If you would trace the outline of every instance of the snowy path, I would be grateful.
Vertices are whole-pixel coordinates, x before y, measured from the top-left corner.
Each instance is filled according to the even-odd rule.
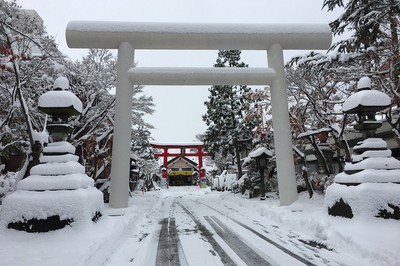
[[[108,261],[107,265],[333,265],[355,265],[351,260],[346,264],[337,252],[327,246],[320,239],[284,228],[278,223],[259,214],[254,209],[238,205],[236,201],[223,200],[218,192],[206,193],[195,188],[173,188],[169,191],[164,191],[160,209],[155,209],[152,214],[153,218],[158,215],[158,220],[150,222],[151,227],[141,226],[147,229],[147,241],[138,241],[138,239],[129,239]],[[148,249],[141,252],[133,251],[144,245],[139,242],[144,242]],[[248,200],[238,198],[244,203]],[[236,196],[229,193],[227,197]],[[122,259],[129,254],[130,258]]]
[[[176,187],[171,189],[134,195],[124,216],[105,216],[95,225],[87,225],[65,229],[44,234],[31,234],[9,230],[0,229],[0,241],[7,244],[0,246],[1,265],[56,265],[60,266],[79,265],[90,266],[141,265],[188,265],[192,266],[209,265],[348,265],[389,265],[400,266],[400,260],[397,255],[400,250],[400,238],[399,221],[376,219],[342,219],[328,216],[323,206],[323,198],[319,197],[309,200],[306,196],[301,196],[298,202],[288,207],[278,207],[278,199],[270,198],[265,201],[254,199],[244,199],[239,195],[226,192],[211,192],[207,189],[201,189],[193,187]]]

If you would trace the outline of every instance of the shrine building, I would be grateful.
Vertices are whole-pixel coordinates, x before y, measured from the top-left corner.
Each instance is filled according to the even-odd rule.
[[[186,157],[180,156],[181,157],[176,157],[168,161],[167,165],[168,167],[168,172],[167,172],[169,184],[171,186],[184,186],[197,185],[199,169],[198,168],[198,164],[192,160]]]
[[[169,143],[151,143],[151,146],[155,149],[154,156],[157,158],[163,158],[162,171],[162,178],[172,186],[181,186],[196,185],[205,180],[205,171],[203,167],[203,157],[209,155],[203,151],[203,143],[189,143],[185,144]],[[193,160],[189,159],[189,157],[197,157],[197,163]]]

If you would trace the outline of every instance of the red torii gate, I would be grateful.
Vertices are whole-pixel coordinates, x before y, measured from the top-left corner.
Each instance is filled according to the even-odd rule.
[[[203,143],[177,144],[178,143],[173,144],[157,143],[150,143],[154,149],[160,149],[164,151],[160,153],[154,152],[154,156],[158,158],[161,157],[163,158],[163,167],[167,170],[168,164],[168,157],[174,157],[189,156],[198,157],[198,161],[199,175],[200,179],[205,176],[205,172],[203,168],[203,156],[210,156],[203,151],[204,146]],[[169,149],[180,149],[180,153],[174,152],[168,152]],[[197,149],[197,152],[192,152],[186,153],[186,149]],[[167,178],[167,171],[164,171],[163,172],[163,178]]]

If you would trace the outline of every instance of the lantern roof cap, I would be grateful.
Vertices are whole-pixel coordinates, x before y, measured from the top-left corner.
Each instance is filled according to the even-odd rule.
[[[268,157],[272,157],[273,155],[273,153],[271,151],[264,147],[259,147],[261,148],[258,148],[249,153],[249,157],[254,158],[261,156],[263,154],[267,155]]]
[[[50,91],[43,94],[39,97],[38,104],[39,110],[51,115],[58,114],[78,115],[82,112],[82,103],[78,97],[70,91],[60,90]]]
[[[363,110],[367,109],[370,111],[374,111],[376,112],[385,109],[391,105],[391,98],[383,92],[375,90],[362,90],[355,93],[348,98],[343,104],[342,111],[345,113],[358,113]]]

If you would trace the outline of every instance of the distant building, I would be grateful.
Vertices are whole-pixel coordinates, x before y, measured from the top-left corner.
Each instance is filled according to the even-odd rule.
[[[17,14],[17,16],[16,27],[19,29],[28,24],[34,27],[33,30],[35,30],[40,33],[44,32],[44,21],[36,11],[32,9],[20,9]],[[27,53],[32,57],[40,57],[43,55],[40,48],[34,43],[30,42],[26,45],[28,46],[26,50],[28,51]]]
[[[19,26],[18,23],[22,24],[25,23],[25,19],[24,18],[28,17],[31,22],[33,22],[36,27],[36,29],[40,31],[44,31],[44,21],[36,11],[32,9],[20,9],[17,15],[18,22],[17,23],[17,27]]]
[[[194,185],[197,183],[198,175],[198,164],[186,157],[182,156],[180,157],[176,157],[168,161],[168,166],[169,172],[168,170],[169,186],[185,186]]]

